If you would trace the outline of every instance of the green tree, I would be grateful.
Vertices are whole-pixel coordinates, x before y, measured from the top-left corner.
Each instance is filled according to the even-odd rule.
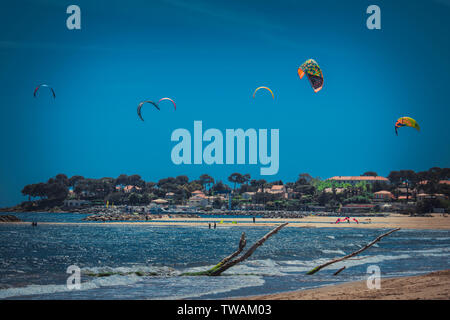
[[[245,180],[242,174],[238,173],[233,173],[228,177],[228,181],[233,183],[234,185],[233,190],[236,190],[236,184],[240,184],[244,182]]]
[[[199,180],[203,188],[206,189],[206,187],[210,187],[213,183],[214,185],[214,178],[210,176],[207,174],[202,174],[199,178]]]

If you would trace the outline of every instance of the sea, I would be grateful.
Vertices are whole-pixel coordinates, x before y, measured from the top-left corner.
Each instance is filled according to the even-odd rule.
[[[90,299],[223,299],[307,289],[352,281],[367,280],[374,268],[379,271],[382,278],[417,275],[450,268],[450,230],[401,230],[393,233],[352,259],[331,265],[312,275],[306,275],[307,271],[327,261],[356,251],[390,229],[374,229],[329,227],[325,228],[283,228],[259,247],[249,259],[229,269],[219,277],[199,276],[179,276],[183,273],[207,270],[237,249],[242,232],[247,235],[247,248],[273,228],[264,226],[246,227],[235,225],[221,225],[215,229],[204,226],[113,225],[101,223],[87,224],[83,222],[84,214],[64,213],[13,213],[28,224],[0,223],[0,299]],[[80,270],[80,285],[74,288],[72,271]],[[72,225],[56,224],[40,224],[40,222],[66,222],[77,223]],[[335,272],[345,266],[344,270],[334,277]],[[32,221],[38,222],[36,227],[31,226]],[[108,276],[92,275],[113,274]]]

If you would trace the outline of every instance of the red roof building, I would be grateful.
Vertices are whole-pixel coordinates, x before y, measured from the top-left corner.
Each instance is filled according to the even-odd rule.
[[[353,185],[358,183],[360,182],[373,183],[378,181],[379,182],[389,183],[389,179],[379,176],[335,176],[326,180],[329,180],[334,181],[342,183],[348,183]]]

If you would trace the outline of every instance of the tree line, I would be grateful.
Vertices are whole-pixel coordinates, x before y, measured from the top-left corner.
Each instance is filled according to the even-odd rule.
[[[119,205],[147,205],[153,200],[166,197],[170,194],[170,203],[175,204],[185,204],[192,195],[192,191],[201,190],[207,195],[211,196],[221,194],[232,194],[232,206],[237,207],[246,204],[262,204],[267,209],[300,210],[309,206],[324,206],[334,210],[347,203],[371,203],[374,192],[382,190],[390,191],[395,194],[402,187],[407,189],[407,198],[410,190],[415,189],[428,193],[438,193],[450,196],[449,184],[440,184],[440,180],[448,180],[450,176],[450,169],[434,167],[426,171],[418,172],[411,170],[392,171],[388,176],[390,183],[376,181],[372,184],[361,182],[354,185],[328,180],[322,180],[318,177],[314,178],[308,173],[299,174],[298,178],[292,182],[274,181],[270,182],[263,179],[252,179],[250,174],[232,173],[227,179],[228,184],[207,174],[200,175],[198,179],[190,180],[186,175],[164,178],[156,182],[146,181],[138,174],[130,175],[122,174],[115,178],[107,177],[96,179],[76,175],[69,178],[64,174],[59,174],[45,182],[27,185],[22,189],[22,194],[30,198],[23,205],[28,203],[39,204],[46,207],[61,206],[64,200],[71,199],[88,200],[99,203],[109,202]],[[274,185],[282,185],[290,191],[287,199],[283,195],[266,192]],[[224,206],[224,201],[218,198],[213,201],[213,207],[218,208]],[[377,172],[367,171],[360,176],[377,176]],[[435,203],[430,203],[420,210],[426,210],[432,205],[439,205]],[[246,193],[252,193],[252,197],[245,197]]]

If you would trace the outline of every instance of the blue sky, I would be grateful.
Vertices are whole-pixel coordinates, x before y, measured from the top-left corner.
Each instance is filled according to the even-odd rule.
[[[305,172],[325,178],[335,175],[358,175],[370,169],[386,176],[391,170],[407,169],[424,170],[434,166],[448,167],[450,163],[449,99],[450,49],[450,1],[208,1],[204,0],[114,1],[25,1],[0,3],[0,148],[0,206],[12,205],[23,199],[19,192],[25,184],[43,181],[59,173],[89,177],[116,177],[121,173],[141,175],[144,179],[154,181],[164,177],[185,174],[194,179],[205,172],[223,181],[233,172],[250,173],[252,177],[273,180],[294,181],[299,173]],[[280,129],[280,169],[276,176],[259,176],[260,165],[173,165],[169,155],[175,143],[169,140],[173,130],[184,127],[193,133],[193,120],[202,120],[204,129],[215,128],[222,130],[235,128]],[[314,58],[322,68],[325,80],[324,89],[315,95],[306,78],[300,80],[297,75],[297,67],[308,58]],[[160,113],[147,106],[143,110],[144,123],[136,115],[137,104],[144,99],[156,100],[167,96],[173,98],[178,105],[175,113],[169,103],[162,105]],[[81,7],[81,30],[67,30],[66,25],[66,7],[75,3]],[[381,7],[381,30],[368,30],[366,9],[371,3]],[[394,121],[401,116],[410,116],[418,120],[422,129],[420,133],[410,128],[401,128],[398,138],[394,132]],[[55,100],[43,89],[35,99],[32,91],[38,83],[48,83],[56,90]],[[252,99],[253,90],[259,86],[268,86],[275,92],[275,101],[263,93]]]

